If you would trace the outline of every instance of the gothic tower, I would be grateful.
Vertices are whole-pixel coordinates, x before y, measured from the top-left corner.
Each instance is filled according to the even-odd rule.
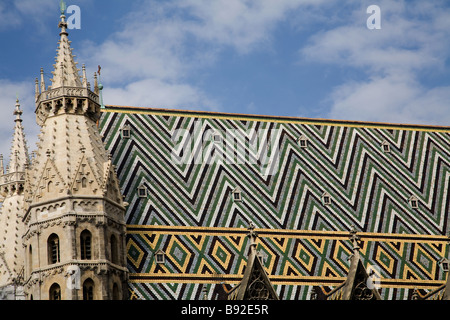
[[[15,118],[15,124],[10,156],[9,163],[5,171],[3,160],[3,156],[0,155],[0,196],[2,203],[0,214],[0,300],[23,299],[23,292],[22,284],[24,267],[23,262],[22,236],[24,231],[22,219],[23,219],[24,189],[25,175],[29,162],[28,151],[21,119],[22,111],[20,108],[19,100],[17,99],[14,112]]]
[[[62,9],[59,25],[60,37],[51,85],[46,88],[42,68],[40,85],[36,78],[36,120],[41,129],[36,153],[26,177],[23,248],[25,256],[25,291],[28,299],[60,299],[64,300],[91,299],[98,300],[125,299],[128,291],[125,246],[126,226],[124,220],[125,209],[114,167],[102,142],[96,123],[100,117],[99,90],[96,79],[94,91],[91,91],[83,65],[81,78],[68,39],[66,18]]]

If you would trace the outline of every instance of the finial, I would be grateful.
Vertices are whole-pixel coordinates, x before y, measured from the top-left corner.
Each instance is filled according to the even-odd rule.
[[[255,226],[251,220],[249,226],[249,227],[246,229],[250,231],[249,232],[247,236],[250,238],[250,246],[252,247],[256,247],[256,241],[255,241],[258,235],[257,234],[254,230],[255,228]]]
[[[68,25],[66,21],[65,20],[65,12],[67,7],[65,2],[62,0],[60,2],[60,7],[61,17],[60,15],[61,20],[58,25],[59,29],[60,27],[61,29],[60,35],[64,35],[62,34],[68,35],[67,30]]]
[[[350,235],[350,240],[352,241],[353,245],[353,250],[358,250],[360,249],[359,244],[360,238],[357,234],[357,231],[355,225],[353,225],[351,226]]]
[[[88,88],[88,84],[86,75],[86,71],[85,64],[83,64],[82,67],[82,73],[83,81],[82,83],[83,87]]]
[[[66,4],[64,0],[61,0],[60,3],[60,9],[61,15],[65,15],[64,14],[66,10]]]
[[[41,66],[40,70],[41,84],[41,93],[45,91],[45,87],[44,72],[43,68]]]
[[[13,113],[16,117],[15,121],[22,121],[21,117],[22,113],[22,110],[21,112],[19,101],[18,95],[17,93],[16,100],[15,109]]]
[[[99,94],[98,85],[97,73],[95,71],[94,73],[94,93],[98,94],[97,95]]]
[[[36,99],[39,94],[39,83],[38,78],[35,78],[35,95]]]
[[[103,99],[102,95],[103,85],[101,83],[100,77],[101,67],[102,66],[98,65],[98,78],[99,82],[98,86],[100,101],[100,108],[104,109],[103,108],[105,107],[103,103]]]
[[[3,175],[5,174],[4,168],[3,155],[4,154],[0,154],[0,174]]]

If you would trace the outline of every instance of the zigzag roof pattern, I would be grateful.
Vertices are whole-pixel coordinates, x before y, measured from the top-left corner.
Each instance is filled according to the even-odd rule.
[[[259,230],[269,230],[278,236],[262,237],[259,249],[266,253],[265,265],[281,299],[289,299],[306,293],[293,288],[302,284],[327,283],[331,285],[341,283],[349,267],[344,257],[352,250],[334,235],[356,225],[365,239],[362,252],[364,264],[377,264],[381,270],[385,296],[401,299],[412,296],[412,285],[431,288],[441,284],[443,276],[435,262],[448,254],[446,247],[450,201],[449,191],[450,177],[450,127],[412,125],[218,113],[195,111],[105,106],[99,124],[99,130],[116,166],[123,194],[129,205],[126,217],[128,226],[129,267],[132,272],[132,287],[147,296],[155,296],[150,291],[168,292],[166,281],[181,283],[184,293],[173,293],[175,298],[184,297],[192,281],[195,290],[201,286],[197,282],[225,278],[235,282],[242,274],[246,258],[241,254],[246,244],[233,232],[253,221]],[[169,258],[165,266],[153,265],[149,258],[155,250],[163,250]],[[148,197],[139,197],[137,190],[141,185],[147,189]],[[240,190],[241,201],[232,198],[233,190]],[[314,241],[302,237],[302,232],[311,233]],[[121,129],[127,127],[130,131],[130,136],[123,136]],[[231,145],[235,147],[230,154],[226,147]],[[192,228],[199,228],[195,235],[191,235]],[[300,137],[307,142],[303,146],[300,142]]]

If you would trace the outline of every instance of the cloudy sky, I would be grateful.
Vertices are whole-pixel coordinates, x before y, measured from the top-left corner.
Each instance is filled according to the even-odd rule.
[[[97,66],[101,65],[105,104],[273,115],[449,126],[450,120],[450,4],[448,0],[409,1],[394,0],[172,0],[66,0],[67,5],[77,5],[81,11],[80,29],[68,30],[79,67],[85,63],[91,82]],[[30,150],[34,150],[38,130],[34,116],[34,82],[42,66],[49,85],[59,36],[59,0],[0,0],[0,107],[3,115],[0,119],[0,153],[8,157],[14,118],[12,114],[17,94],[25,112],[23,119]],[[379,20],[373,20],[373,11],[366,12],[370,5],[376,5],[380,10]],[[380,29],[367,28],[370,23],[380,22]]]

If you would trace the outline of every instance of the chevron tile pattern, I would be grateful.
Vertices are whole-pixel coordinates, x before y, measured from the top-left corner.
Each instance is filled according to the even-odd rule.
[[[281,299],[307,299],[312,285],[332,286],[343,281],[348,269],[347,259],[351,252],[347,232],[354,224],[365,240],[362,252],[367,266],[375,266],[380,275],[383,296],[388,299],[407,299],[415,288],[431,289],[443,282],[446,277],[436,264],[438,260],[447,256],[447,238],[450,201],[450,128],[372,124],[304,119],[217,114],[171,110],[147,109],[107,106],[99,123],[99,129],[116,167],[125,201],[129,203],[126,218],[128,229],[128,261],[131,274],[130,290],[137,297],[145,299],[196,299],[206,285],[211,299],[221,282],[230,285],[238,283],[245,267],[247,252],[246,228],[250,220],[260,229],[259,248],[272,281]],[[166,254],[165,264],[156,263],[154,255],[159,249]]]

